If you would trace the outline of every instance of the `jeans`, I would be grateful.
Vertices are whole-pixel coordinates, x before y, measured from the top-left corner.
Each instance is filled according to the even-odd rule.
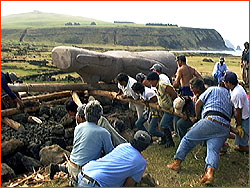
[[[159,117],[152,117],[151,122],[150,120],[149,132],[152,136],[163,137],[166,135],[162,132],[158,130],[158,125]]]
[[[145,120],[143,116],[142,116],[135,122],[137,123],[135,123],[138,129],[141,130],[148,132],[151,136],[164,137],[165,135],[164,133],[158,130],[158,123],[159,117],[152,117],[150,122],[149,129],[148,131],[143,124],[144,124],[146,120]]]
[[[235,144],[236,145],[244,146],[248,146],[249,144],[249,118],[245,120],[242,120],[242,128],[243,128],[245,133],[243,138],[242,138],[238,135],[236,135]]]
[[[164,112],[164,114],[162,118],[160,123],[160,127],[163,129],[170,129],[171,131],[171,125],[173,121],[174,115],[170,113],[166,112]]]
[[[180,140],[185,136],[189,129],[190,128],[192,127],[193,123],[192,121],[188,120],[184,120],[183,118],[176,116],[175,116],[174,120],[175,130],[178,135],[180,139]]]
[[[143,124],[147,121],[147,118],[146,120],[142,114],[138,120],[137,120],[135,124],[138,129],[141,130],[148,132],[148,131]]]
[[[221,148],[229,135],[230,131],[230,129],[224,126],[206,119],[201,119],[201,120],[194,124],[193,128],[183,137],[174,157],[175,159],[179,159],[183,161],[188,153],[198,144],[199,144],[203,141],[206,141],[207,147],[207,155],[205,160],[206,164],[205,169],[208,168],[218,169],[219,159],[219,153]]]

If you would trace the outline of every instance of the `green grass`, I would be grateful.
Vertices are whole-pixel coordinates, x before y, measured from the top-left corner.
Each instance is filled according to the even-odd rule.
[[[74,16],[59,14],[50,13],[46,13],[35,11],[27,13],[16,14],[5,16],[1,16],[1,28],[4,29],[9,29],[38,28],[59,27],[80,27],[84,26],[91,27],[97,27],[95,26],[102,27],[144,27],[165,28],[176,28],[176,26],[146,26],[145,24],[127,23],[119,23],[107,22],[90,18],[82,17],[78,16]],[[79,26],[75,25],[71,26],[65,26],[66,22],[79,23],[81,24]],[[91,25],[90,26],[91,22],[94,22],[98,25]]]
[[[212,73],[215,63],[219,61],[219,59],[220,55],[211,57],[209,56],[202,56],[196,55],[198,56],[191,56],[187,57],[187,63],[195,68],[204,75],[212,75]],[[227,66],[228,66],[229,70],[235,72],[239,77],[239,79],[242,79],[240,66],[240,62],[241,58],[239,57],[231,56],[227,56],[229,57],[225,57]],[[214,60],[214,62],[204,62],[203,59],[205,59],[205,58]]]
[[[29,28],[34,27],[34,28],[55,27],[59,27],[64,26],[65,23],[69,22],[73,22],[79,23],[82,25],[90,25],[90,23],[94,21],[95,22],[99,25],[103,25],[110,24],[109,22],[105,22],[98,20],[88,18],[72,16],[59,14],[49,13],[44,13],[35,11],[33,12],[25,13],[21,14],[17,14],[6,16],[1,16],[1,28],[7,29],[14,28]],[[78,26],[73,26],[76,27],[80,27]]]
[[[150,173],[159,183],[159,187],[203,187],[205,186],[198,181],[200,177],[204,172],[205,159],[206,155],[206,148],[200,145],[196,146],[192,152],[188,154],[186,160],[182,164],[182,170],[178,173],[174,171],[167,168],[166,165],[172,162],[177,148],[165,148],[157,144],[152,144],[148,149],[143,152],[143,154],[147,160],[148,165],[147,166],[146,173]],[[233,148],[235,147],[232,140],[229,140],[230,147],[231,147],[227,153],[221,157],[218,171],[215,172],[215,180],[212,186],[219,187],[249,187],[249,164],[249,160],[248,155],[236,152]],[[174,138],[177,144],[179,144],[179,138]],[[193,157],[195,153],[197,158]]]

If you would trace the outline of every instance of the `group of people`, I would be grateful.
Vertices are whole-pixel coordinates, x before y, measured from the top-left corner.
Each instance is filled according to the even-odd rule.
[[[203,80],[199,72],[187,64],[185,56],[178,56],[176,60],[178,64],[178,69],[173,84],[161,71],[161,65],[157,64],[152,67],[151,72],[146,76],[139,72],[135,79],[121,72],[117,77],[119,92],[116,97],[130,97],[136,100],[140,100],[145,103],[145,107],[150,102],[155,102],[160,106],[160,110],[151,109],[151,117],[149,123],[149,127],[144,126],[148,118],[143,111],[143,106],[136,108],[138,116],[136,124],[137,128],[147,132],[152,137],[154,136],[161,137],[161,143],[167,147],[175,147],[171,132],[173,130],[177,133],[180,139],[180,143],[175,154],[173,163],[168,164],[167,168],[177,171],[181,170],[181,163],[189,152],[198,144],[205,143],[207,148],[205,172],[199,180],[201,183],[210,184],[214,181],[214,173],[218,168],[220,152],[232,132],[236,134],[235,143],[238,151],[248,153],[249,137],[249,103],[248,96],[243,87],[239,84],[237,75],[233,72],[229,71],[227,67],[224,63],[225,61],[224,57],[220,57],[220,62],[215,65],[216,78],[218,79],[218,86],[214,86],[206,88]],[[236,119],[236,129],[233,129],[230,124],[232,117]],[[158,121],[160,129],[158,129]]]
[[[117,132],[103,115],[103,110],[100,102],[91,97],[87,103],[79,106],[74,102],[70,101],[66,103],[66,108],[69,114],[75,118],[76,124],[74,132],[73,148],[71,152],[70,157],[66,164],[50,164],[50,177],[52,180],[56,172],[63,171],[69,173],[70,181],[72,186],[90,187],[113,187],[128,186],[132,187],[139,183],[145,171],[147,163],[141,152],[147,148],[153,141],[152,137],[160,137],[159,144],[167,148],[176,146],[172,135],[174,131],[180,137],[180,143],[174,157],[174,161],[165,167],[177,171],[181,171],[181,164],[185,159],[188,153],[198,144],[205,142],[207,149],[205,172],[199,180],[201,183],[210,184],[214,181],[214,173],[219,164],[219,154],[222,147],[225,143],[230,134],[231,128],[230,122],[234,115],[236,122],[236,135],[235,144],[238,145],[237,151],[248,152],[249,138],[249,103],[247,94],[244,89],[238,82],[238,78],[236,74],[228,70],[224,63],[225,59],[221,57],[220,62],[215,65],[214,76],[218,81],[219,85],[206,88],[201,75],[195,68],[187,64],[187,60],[185,56],[181,55],[176,58],[178,66],[176,77],[172,80],[162,73],[162,64],[154,64],[147,75],[140,73],[137,74],[135,79],[124,73],[117,74],[117,79],[119,92],[113,97],[118,99],[125,98],[130,98],[139,102],[130,102],[129,107],[137,112],[137,120],[135,124],[138,130],[131,141],[128,141]],[[7,83],[12,83],[13,81],[8,74],[1,72],[1,77],[2,87],[19,105],[23,105],[19,97],[6,88]],[[157,103],[160,109],[150,108],[149,103]]]

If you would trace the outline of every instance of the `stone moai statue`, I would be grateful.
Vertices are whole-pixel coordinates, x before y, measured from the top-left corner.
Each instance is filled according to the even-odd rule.
[[[160,64],[162,67],[162,73],[166,74],[170,79],[176,72],[177,68],[177,64],[175,60],[175,56],[171,53],[166,51],[150,51],[140,52],[118,51],[109,51],[102,53],[83,49],[74,47],[61,46],[55,47],[52,51],[52,58],[53,62],[58,68],[67,72],[77,72],[81,77],[84,82],[94,85],[99,81],[103,81],[109,84],[119,73],[123,72],[134,78],[137,73],[141,72],[147,75],[150,71],[150,68],[155,64]]]

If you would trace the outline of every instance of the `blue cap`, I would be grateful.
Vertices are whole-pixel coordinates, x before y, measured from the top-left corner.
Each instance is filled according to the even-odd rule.
[[[238,79],[237,76],[234,72],[228,71],[227,71],[224,76],[222,80],[222,81],[231,83],[235,85],[239,84],[238,83]]]

